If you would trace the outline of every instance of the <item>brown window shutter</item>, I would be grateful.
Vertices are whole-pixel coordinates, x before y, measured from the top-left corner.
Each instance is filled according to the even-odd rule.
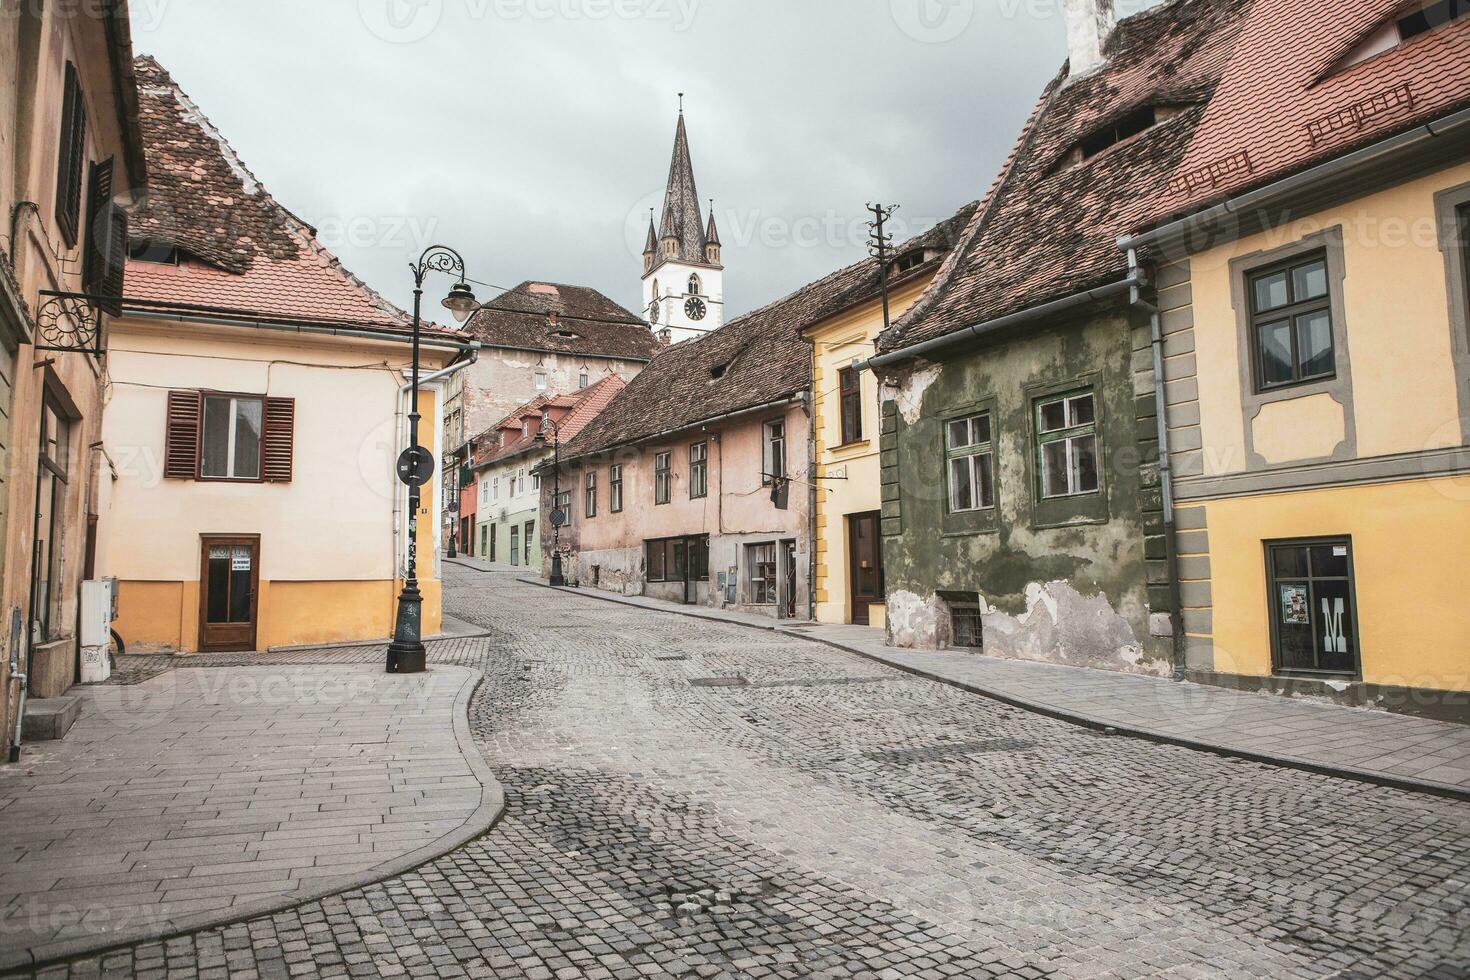
[[[294,398],[267,397],[265,401],[263,463],[263,480],[270,482],[291,482],[293,474],[294,419]]]
[[[167,402],[167,411],[164,478],[193,480],[198,476],[200,453],[200,439],[202,423],[202,394],[197,391],[169,391]]]
[[[74,64],[68,61],[66,65],[60,139],[59,143],[56,206],[56,219],[68,248],[77,244],[81,193],[82,172],[85,150],[86,112],[80,85],[79,74]]]
[[[113,159],[109,159],[91,165],[89,180],[82,276],[82,292],[95,295],[99,294],[106,269],[111,229],[110,224],[114,169]]]
[[[107,248],[99,294],[111,298],[101,304],[103,310],[113,316],[121,316],[121,298],[124,294],[125,263],[128,249],[128,216],[126,210],[110,202],[109,207]]]

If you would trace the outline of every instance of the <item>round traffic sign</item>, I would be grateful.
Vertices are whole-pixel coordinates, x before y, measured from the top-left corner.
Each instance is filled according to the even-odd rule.
[[[550,524],[554,527],[559,527],[564,526],[567,522],[567,516],[564,510],[560,508],[555,508],[550,513],[549,518]]]
[[[422,446],[406,448],[397,459],[397,475],[401,482],[411,487],[424,486],[431,478],[434,471],[434,460],[431,453]]]

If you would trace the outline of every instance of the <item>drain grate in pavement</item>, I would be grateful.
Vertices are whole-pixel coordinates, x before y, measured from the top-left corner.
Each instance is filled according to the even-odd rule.
[[[685,661],[689,659],[687,655],[680,654],[676,655],[656,655],[652,657],[653,660],[662,662]]]
[[[906,675],[879,675],[871,676],[824,678],[786,679],[752,682],[749,686],[756,688],[800,687],[835,686],[861,684],[884,683],[907,679]]]
[[[993,738],[945,743],[920,747],[885,750],[865,753],[864,757],[872,761],[892,765],[902,766],[925,762],[942,761],[953,758],[995,752],[1020,751],[1034,747],[1036,743],[1027,740],[1011,738]]]
[[[694,678],[689,681],[690,685],[696,687],[722,688],[731,687],[744,687],[749,686],[749,682],[742,676],[717,676],[713,677]]]

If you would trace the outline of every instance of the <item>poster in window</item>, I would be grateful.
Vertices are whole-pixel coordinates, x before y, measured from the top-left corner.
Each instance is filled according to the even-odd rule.
[[[1310,625],[1310,613],[1307,586],[1303,584],[1281,584],[1280,589],[1281,615],[1283,625]]]

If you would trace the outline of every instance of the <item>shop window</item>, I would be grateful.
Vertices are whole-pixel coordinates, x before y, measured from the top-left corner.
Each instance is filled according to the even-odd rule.
[[[687,580],[708,581],[708,562],[709,540],[707,534],[645,541],[646,563],[646,577],[649,582],[682,582]]]
[[[1249,284],[1257,391],[1333,377],[1336,372],[1328,269],[1325,254],[1319,253],[1249,274]]]
[[[775,543],[746,545],[747,561],[749,602],[758,605],[774,605],[777,600],[777,568]]]
[[[623,480],[621,464],[612,464],[609,470],[609,508],[612,513],[620,513],[623,509]]]
[[[1267,552],[1272,622],[1273,665],[1278,673],[1356,675],[1358,671],[1357,621],[1354,599],[1351,547],[1350,539],[1340,538],[1267,543]]]
[[[1052,498],[1095,493],[1099,488],[1095,403],[1095,397],[1091,389],[1038,400],[1036,411],[1042,497]]]
[[[48,395],[43,400],[42,410],[31,590],[31,634],[34,642],[44,642],[62,631],[65,625],[54,621],[57,610],[55,584],[59,578],[62,553],[57,543],[66,525],[65,500],[71,449],[72,425],[59,404]]]
[[[517,567],[520,563],[520,540],[519,527],[514,525],[510,527],[509,535],[510,549],[510,564]]]
[[[671,452],[662,452],[655,455],[654,489],[656,505],[669,503],[671,487]]]
[[[839,410],[841,433],[841,441],[843,445],[857,442],[862,439],[861,396],[860,374],[855,367],[847,367],[839,370]]]
[[[691,499],[702,498],[706,497],[708,492],[708,443],[701,442],[691,445],[689,450],[690,460],[689,493]]]
[[[994,452],[990,414],[987,412],[948,421],[946,425],[946,450],[950,511],[955,513],[992,508],[995,504],[994,469]]]

